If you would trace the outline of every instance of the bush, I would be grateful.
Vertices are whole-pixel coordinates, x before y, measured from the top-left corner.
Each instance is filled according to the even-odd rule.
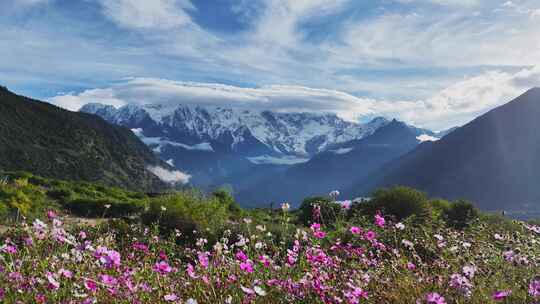
[[[468,226],[475,220],[479,217],[479,211],[474,207],[472,203],[463,200],[459,200],[459,201],[452,203],[448,209],[443,212],[442,216],[446,223],[450,226],[458,229],[462,229]]]
[[[46,192],[47,196],[48,196],[53,199],[57,200],[62,203],[66,202],[72,197],[73,193],[70,189],[60,188],[56,189],[53,189]]]
[[[215,196],[206,197],[199,192],[195,191],[184,191],[156,198],[151,201],[148,210],[142,214],[141,218],[144,224],[158,224],[162,232],[169,233],[177,229],[181,231],[183,235],[189,238],[193,237],[193,231],[207,233],[210,235],[217,235],[223,228],[229,217],[228,205],[224,204]]]
[[[399,221],[414,215],[421,219],[429,218],[430,212],[430,208],[427,202],[427,197],[424,193],[414,189],[406,187],[395,187],[390,189],[381,189],[374,192],[370,201],[359,203],[354,203],[351,209],[350,213],[354,216],[364,215],[369,217],[374,216],[377,212],[381,212],[386,216],[391,216]]]
[[[449,201],[442,199],[434,199],[430,201],[429,204],[434,212],[435,216],[440,217],[442,217],[442,214],[446,212],[451,206],[451,204]]]
[[[242,210],[238,203],[234,200],[234,198],[230,192],[231,191],[229,191],[225,189],[220,189],[213,192],[212,195],[215,198],[222,204],[227,207],[227,210],[233,214],[238,215],[242,214]]]
[[[100,198],[96,199],[86,198],[77,198],[79,199],[74,199],[68,202],[65,206],[69,211],[78,216],[85,217],[127,217],[144,211],[145,205],[143,201],[137,202],[126,202]]]
[[[311,197],[304,199],[299,209],[298,221],[304,225],[308,226],[315,222],[327,225],[333,225],[341,214],[342,207],[327,197]],[[320,213],[321,219],[319,220],[314,219],[313,216],[314,210],[316,206],[320,206]]]

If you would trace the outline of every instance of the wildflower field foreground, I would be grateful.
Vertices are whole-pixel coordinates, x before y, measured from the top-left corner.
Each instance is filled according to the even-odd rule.
[[[164,200],[162,206],[155,207],[156,218],[150,224],[137,220],[110,220],[94,228],[66,225],[64,215],[51,211],[36,219],[19,222],[0,236],[0,302],[5,303],[414,303],[540,303],[540,226],[493,216],[479,214],[461,225],[449,221],[439,213],[441,202],[429,202],[433,206],[407,217],[391,208],[382,208],[370,213],[361,207],[359,215],[357,203],[320,198],[306,201],[299,210],[291,211],[286,203],[281,209],[244,211],[223,221],[222,228],[213,230],[206,226],[173,225],[169,213],[173,207]],[[406,203],[395,201],[393,206]]]

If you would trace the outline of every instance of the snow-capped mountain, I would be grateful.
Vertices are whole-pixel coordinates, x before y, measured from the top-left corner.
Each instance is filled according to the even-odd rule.
[[[147,138],[152,138],[154,143],[159,139],[168,144],[174,143],[188,146],[209,145],[215,150],[230,150],[251,157],[266,155],[272,156],[291,155],[305,158],[310,157],[337,144],[359,139],[369,135],[390,121],[383,118],[377,118],[366,124],[355,123],[345,121],[333,114],[291,113],[279,113],[267,111],[257,111],[241,110],[217,107],[191,107],[182,105],[172,106],[154,105],[156,104],[142,105],[129,104],[119,108],[93,103],[82,107],[80,111],[99,115],[106,120],[115,124],[126,126],[132,129],[140,129],[138,135]]]

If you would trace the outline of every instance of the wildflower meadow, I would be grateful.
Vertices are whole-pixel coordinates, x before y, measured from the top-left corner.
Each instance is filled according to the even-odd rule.
[[[0,300],[4,303],[308,303],[419,303],[433,304],[458,303],[540,303],[540,226],[486,215],[478,217],[464,227],[456,228],[443,221],[433,210],[426,220],[414,215],[402,218],[379,209],[370,215],[350,215],[359,202],[337,201],[332,197],[324,201],[311,200],[310,218],[305,225],[300,222],[296,211],[286,204],[275,210],[244,211],[241,215],[226,220],[221,231],[201,227],[196,231],[176,228],[165,229],[162,222],[171,207],[165,204],[157,208],[159,215],[151,225],[136,220],[108,220],[94,227],[66,224],[67,214],[52,210],[31,221],[19,221],[2,234],[0,252]]]

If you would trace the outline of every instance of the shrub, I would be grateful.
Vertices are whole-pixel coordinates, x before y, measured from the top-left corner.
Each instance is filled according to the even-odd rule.
[[[207,233],[210,235],[215,235],[224,228],[225,223],[229,218],[228,206],[224,204],[214,196],[206,197],[198,191],[183,191],[155,198],[151,200],[148,210],[142,214],[141,220],[146,224],[158,224],[162,232],[169,233],[177,229],[190,239],[193,235],[193,231]]]
[[[72,197],[73,193],[74,192],[69,189],[63,188],[60,188],[56,189],[52,189],[46,192],[47,196],[48,196],[53,199],[60,201],[62,203],[66,202]]]
[[[448,225],[455,228],[462,229],[468,226],[475,220],[479,217],[479,211],[474,207],[472,203],[464,200],[460,200],[451,204],[449,208],[443,212],[442,216]]]
[[[451,204],[449,201],[442,199],[434,199],[430,201],[429,204],[437,217],[441,217],[443,213],[447,211],[451,206]]]
[[[217,199],[220,203],[227,207],[228,211],[232,213],[237,215],[241,214],[242,210],[241,208],[235,200],[231,193],[228,190],[224,189],[218,189],[212,193],[212,196]]]
[[[310,197],[305,199],[304,199],[299,209],[298,221],[304,225],[308,226],[315,222],[318,222],[322,224],[329,225],[334,224],[339,217],[342,211],[342,207],[327,197]],[[320,221],[313,218],[314,214],[314,210],[317,206],[320,207]]]
[[[137,202],[126,202],[101,198],[96,199],[88,198],[77,198],[68,202],[65,206],[69,211],[78,216],[87,217],[125,217],[143,212],[145,205],[143,201]]]
[[[398,221],[414,215],[422,219],[430,216],[430,209],[427,201],[427,197],[424,193],[414,189],[406,187],[396,187],[389,189],[381,189],[374,192],[370,201],[359,203],[354,203],[350,212],[353,216],[363,215],[373,217],[377,212],[381,212],[385,215],[392,216]]]

